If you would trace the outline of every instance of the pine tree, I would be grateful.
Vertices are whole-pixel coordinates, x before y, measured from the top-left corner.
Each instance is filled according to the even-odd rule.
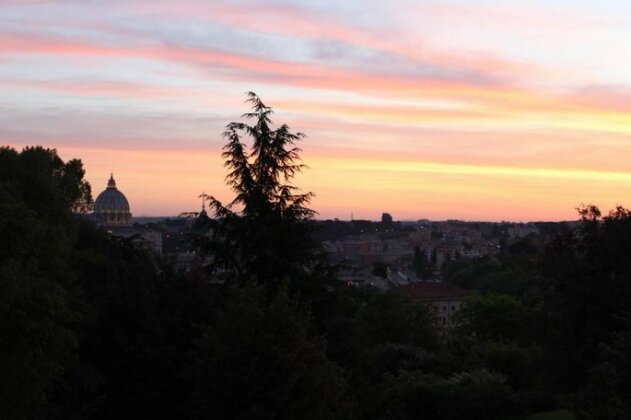
[[[292,185],[292,180],[305,166],[300,163],[299,148],[294,145],[305,136],[301,133],[293,133],[286,124],[274,129],[271,117],[272,109],[264,104],[254,93],[249,92],[247,102],[251,104],[251,112],[243,114],[243,118],[254,123],[232,122],[228,124],[223,135],[227,140],[222,156],[229,171],[225,180],[235,194],[234,199],[226,206],[210,195],[209,202],[215,218],[209,220],[207,225],[213,232],[208,249],[213,260],[212,268],[227,275],[228,279],[242,285],[277,284],[287,278],[302,278],[315,259],[315,242],[310,239],[308,223],[316,212],[307,206],[314,193],[300,193],[298,188]],[[251,140],[250,148],[244,141],[244,137]]]

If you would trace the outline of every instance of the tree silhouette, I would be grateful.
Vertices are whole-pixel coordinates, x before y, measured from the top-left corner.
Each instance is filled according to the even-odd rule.
[[[631,261],[628,256],[631,251],[631,210],[619,206],[604,217],[596,206],[590,205],[578,209],[581,217],[581,226],[576,232],[569,230],[560,233],[547,247],[543,256],[541,280],[543,293],[543,314],[546,327],[542,335],[545,339],[545,345],[555,357],[550,370],[552,377],[560,381],[559,385],[571,390],[584,383],[589,371],[595,364],[603,345],[610,345],[612,336],[626,327],[623,322],[631,304]]]
[[[83,178],[84,171],[80,160],[63,162],[55,150],[29,146],[19,153],[10,147],[0,147],[0,418],[23,419],[46,400],[46,393],[52,383],[76,359],[77,339],[76,329],[83,316],[79,307],[66,290],[73,281],[70,271],[73,248],[76,242],[76,212],[86,212],[91,205],[90,186]]]
[[[282,288],[270,301],[262,288],[245,287],[239,290],[227,301],[225,309],[221,311],[214,326],[206,328],[190,354],[192,362],[188,376],[192,392],[185,404],[186,418],[195,419],[337,419],[348,418],[349,403],[344,375],[336,364],[327,359],[324,340],[309,333],[311,327],[307,314],[299,309],[297,303]]]
[[[215,218],[209,219],[204,226],[212,232],[210,241],[198,236],[198,245],[202,245],[212,256],[211,268],[224,274],[241,285],[274,284],[288,277],[300,277],[314,258],[315,242],[310,239],[307,223],[316,212],[306,206],[314,195],[310,192],[302,194],[292,183],[294,176],[303,169],[295,143],[305,136],[301,133],[295,133],[285,124],[273,129],[271,119],[272,109],[264,104],[254,93],[249,92],[247,101],[253,111],[243,114],[243,118],[254,121],[252,125],[241,122],[230,122],[222,136],[227,139],[222,156],[229,171],[225,180],[235,194],[234,199],[226,206],[211,195],[208,199]],[[251,139],[250,147],[243,142],[244,137]]]
[[[416,246],[414,251],[413,266],[416,274],[418,278],[422,280],[427,280],[432,278],[433,272],[433,267],[431,262],[427,259],[425,251],[420,249],[420,247]]]

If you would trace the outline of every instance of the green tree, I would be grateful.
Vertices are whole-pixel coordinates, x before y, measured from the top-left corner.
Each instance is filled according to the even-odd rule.
[[[538,295],[534,280],[538,266],[538,260],[536,256],[526,256],[505,253],[497,256],[488,256],[470,259],[458,259],[450,261],[443,266],[443,277],[445,282],[449,284],[486,293],[508,294],[521,297]]]
[[[531,337],[530,327],[534,318],[534,310],[526,306],[516,298],[511,296],[491,294],[492,295],[476,295],[468,297],[460,311],[456,315],[456,334],[462,337],[471,336],[480,341],[512,341],[529,342]]]
[[[312,218],[315,212],[307,207],[313,193],[301,193],[292,183],[295,176],[303,169],[296,144],[305,135],[292,132],[287,125],[273,126],[271,119],[272,110],[253,93],[247,93],[252,110],[242,116],[247,122],[231,122],[226,126],[223,156],[228,172],[226,182],[235,194],[234,199],[226,205],[211,195],[209,202],[213,217],[197,219],[199,231],[195,244],[201,252],[211,258],[210,272],[215,276],[223,276],[230,287],[224,288],[225,302],[218,318],[203,321],[204,334],[191,354],[193,363],[188,383],[194,391],[188,400],[188,418],[338,418],[347,415],[345,381],[338,367],[327,358],[325,344],[298,303],[308,301],[317,311],[330,305],[324,305],[328,292],[323,285],[332,278],[319,253],[319,246],[311,237]],[[317,325],[322,327],[331,325],[325,321]]]
[[[374,276],[378,276],[382,278],[387,279],[387,277],[388,265],[384,263],[380,262],[377,262],[373,263],[373,268],[372,273]]]
[[[413,266],[416,274],[419,279],[423,280],[427,280],[431,278],[433,274],[433,268],[431,263],[429,262],[425,251],[420,249],[420,247],[416,246],[414,251]]]
[[[410,345],[428,349],[436,348],[437,342],[437,331],[435,326],[433,310],[427,305],[414,302],[396,292],[384,292],[376,295],[358,311],[355,332],[359,344],[364,347],[378,345],[386,343]]]
[[[599,362],[589,371],[588,380],[585,387],[578,395],[576,402],[579,419],[631,419],[631,315],[627,314],[624,319],[625,327],[613,335],[612,344],[601,346],[601,351]]]
[[[359,404],[359,418],[373,418],[375,389],[390,375],[393,375],[402,370],[414,370],[434,367],[435,358],[432,352],[438,348],[439,340],[433,310],[427,305],[415,302],[395,291],[376,293],[360,307],[356,314],[353,329],[353,346],[349,347],[351,363],[346,366],[353,372],[354,386]]]
[[[309,236],[309,221],[316,212],[307,207],[313,193],[300,193],[291,183],[294,176],[305,167],[299,163],[299,150],[294,144],[305,136],[301,133],[293,133],[286,124],[273,129],[271,119],[272,109],[264,104],[255,94],[250,92],[247,100],[252,106],[252,111],[243,115],[246,120],[253,120],[252,126],[242,122],[232,122],[227,125],[224,135],[228,142],[223,149],[225,164],[229,171],[226,181],[236,195],[229,204],[225,205],[215,198],[210,196],[210,203],[216,218],[208,220],[207,226],[213,233],[211,242],[205,241],[202,236],[203,247],[211,253],[214,262],[212,266],[228,274],[230,279],[242,285],[267,284],[277,286],[282,281],[290,278],[293,283],[304,279],[307,268],[313,265],[316,258],[316,244]],[[243,142],[243,138],[251,138],[250,148]]]
[[[194,350],[190,376],[193,392],[187,403],[186,418],[201,419],[213,418],[224,419],[325,419],[345,418],[349,413],[349,401],[347,396],[345,380],[340,369],[326,358],[323,340],[311,336],[308,319],[285,290],[280,290],[270,301],[262,287],[254,288],[243,288],[230,298],[226,308],[220,315],[216,325],[208,327]]]
[[[467,370],[478,369],[485,369],[495,372],[499,372],[506,376],[508,384],[514,389],[528,391],[533,396],[533,389],[537,384],[541,370],[541,350],[533,346],[521,346],[515,342],[499,341],[476,342],[472,347],[463,367]]]
[[[76,330],[83,316],[80,306],[68,295],[67,288],[73,279],[69,272],[70,261],[76,240],[76,212],[86,212],[91,204],[90,186],[83,178],[84,172],[80,161],[74,160],[64,163],[53,150],[36,147],[25,148],[21,153],[3,146],[0,150],[0,254],[0,417],[14,419],[25,418],[44,401],[52,382],[71,366],[76,357],[77,341]]]
[[[511,406],[509,400],[510,390],[505,383],[506,378],[498,373],[480,369],[467,372],[455,373],[448,378],[443,378],[421,372],[402,372],[397,375],[389,375],[383,383],[376,387],[376,394],[373,398],[374,402],[374,417],[380,419],[412,420],[420,418],[453,420],[466,418],[485,420],[510,418]]]
[[[601,347],[609,345],[616,333],[624,328],[622,320],[631,303],[631,260],[628,255],[631,250],[631,211],[620,206],[603,216],[596,206],[585,206],[579,210],[582,225],[575,231],[568,229],[561,231],[547,247],[541,265],[540,286],[543,292],[543,343],[550,354],[550,365],[548,369],[554,382],[565,391],[576,391],[578,386],[586,382],[588,371],[597,363]]]

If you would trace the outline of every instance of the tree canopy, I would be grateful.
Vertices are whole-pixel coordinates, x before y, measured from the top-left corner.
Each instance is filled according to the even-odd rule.
[[[0,418],[23,418],[31,409],[44,401],[50,385],[73,361],[76,355],[77,341],[76,327],[80,324],[82,313],[66,290],[72,279],[68,272],[76,235],[75,213],[88,211],[91,204],[90,185],[82,178],[85,174],[80,160],[72,160],[64,163],[54,150],[31,146],[20,152],[3,146],[0,151],[0,379]]]

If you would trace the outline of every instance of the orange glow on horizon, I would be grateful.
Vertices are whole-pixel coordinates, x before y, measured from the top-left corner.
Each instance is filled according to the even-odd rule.
[[[296,184],[304,191],[313,191],[317,195],[311,206],[319,212],[318,219],[331,218],[348,219],[352,211],[356,218],[378,219],[382,211],[390,211],[399,220],[458,218],[468,220],[576,220],[575,208],[584,202],[596,203],[607,209],[617,205],[620,195],[631,195],[631,173],[567,169],[527,168],[441,163],[404,160],[385,160],[311,155],[304,156],[309,168],[297,177]],[[225,172],[218,149],[199,152],[89,149],[85,148],[66,148],[58,150],[63,159],[81,158],[87,171],[86,179],[92,184],[94,198],[105,187],[110,171],[114,172],[119,188],[128,197],[134,216],[176,216],[181,213],[199,210],[201,203],[198,196],[204,191],[227,203],[233,196],[224,183]]]

